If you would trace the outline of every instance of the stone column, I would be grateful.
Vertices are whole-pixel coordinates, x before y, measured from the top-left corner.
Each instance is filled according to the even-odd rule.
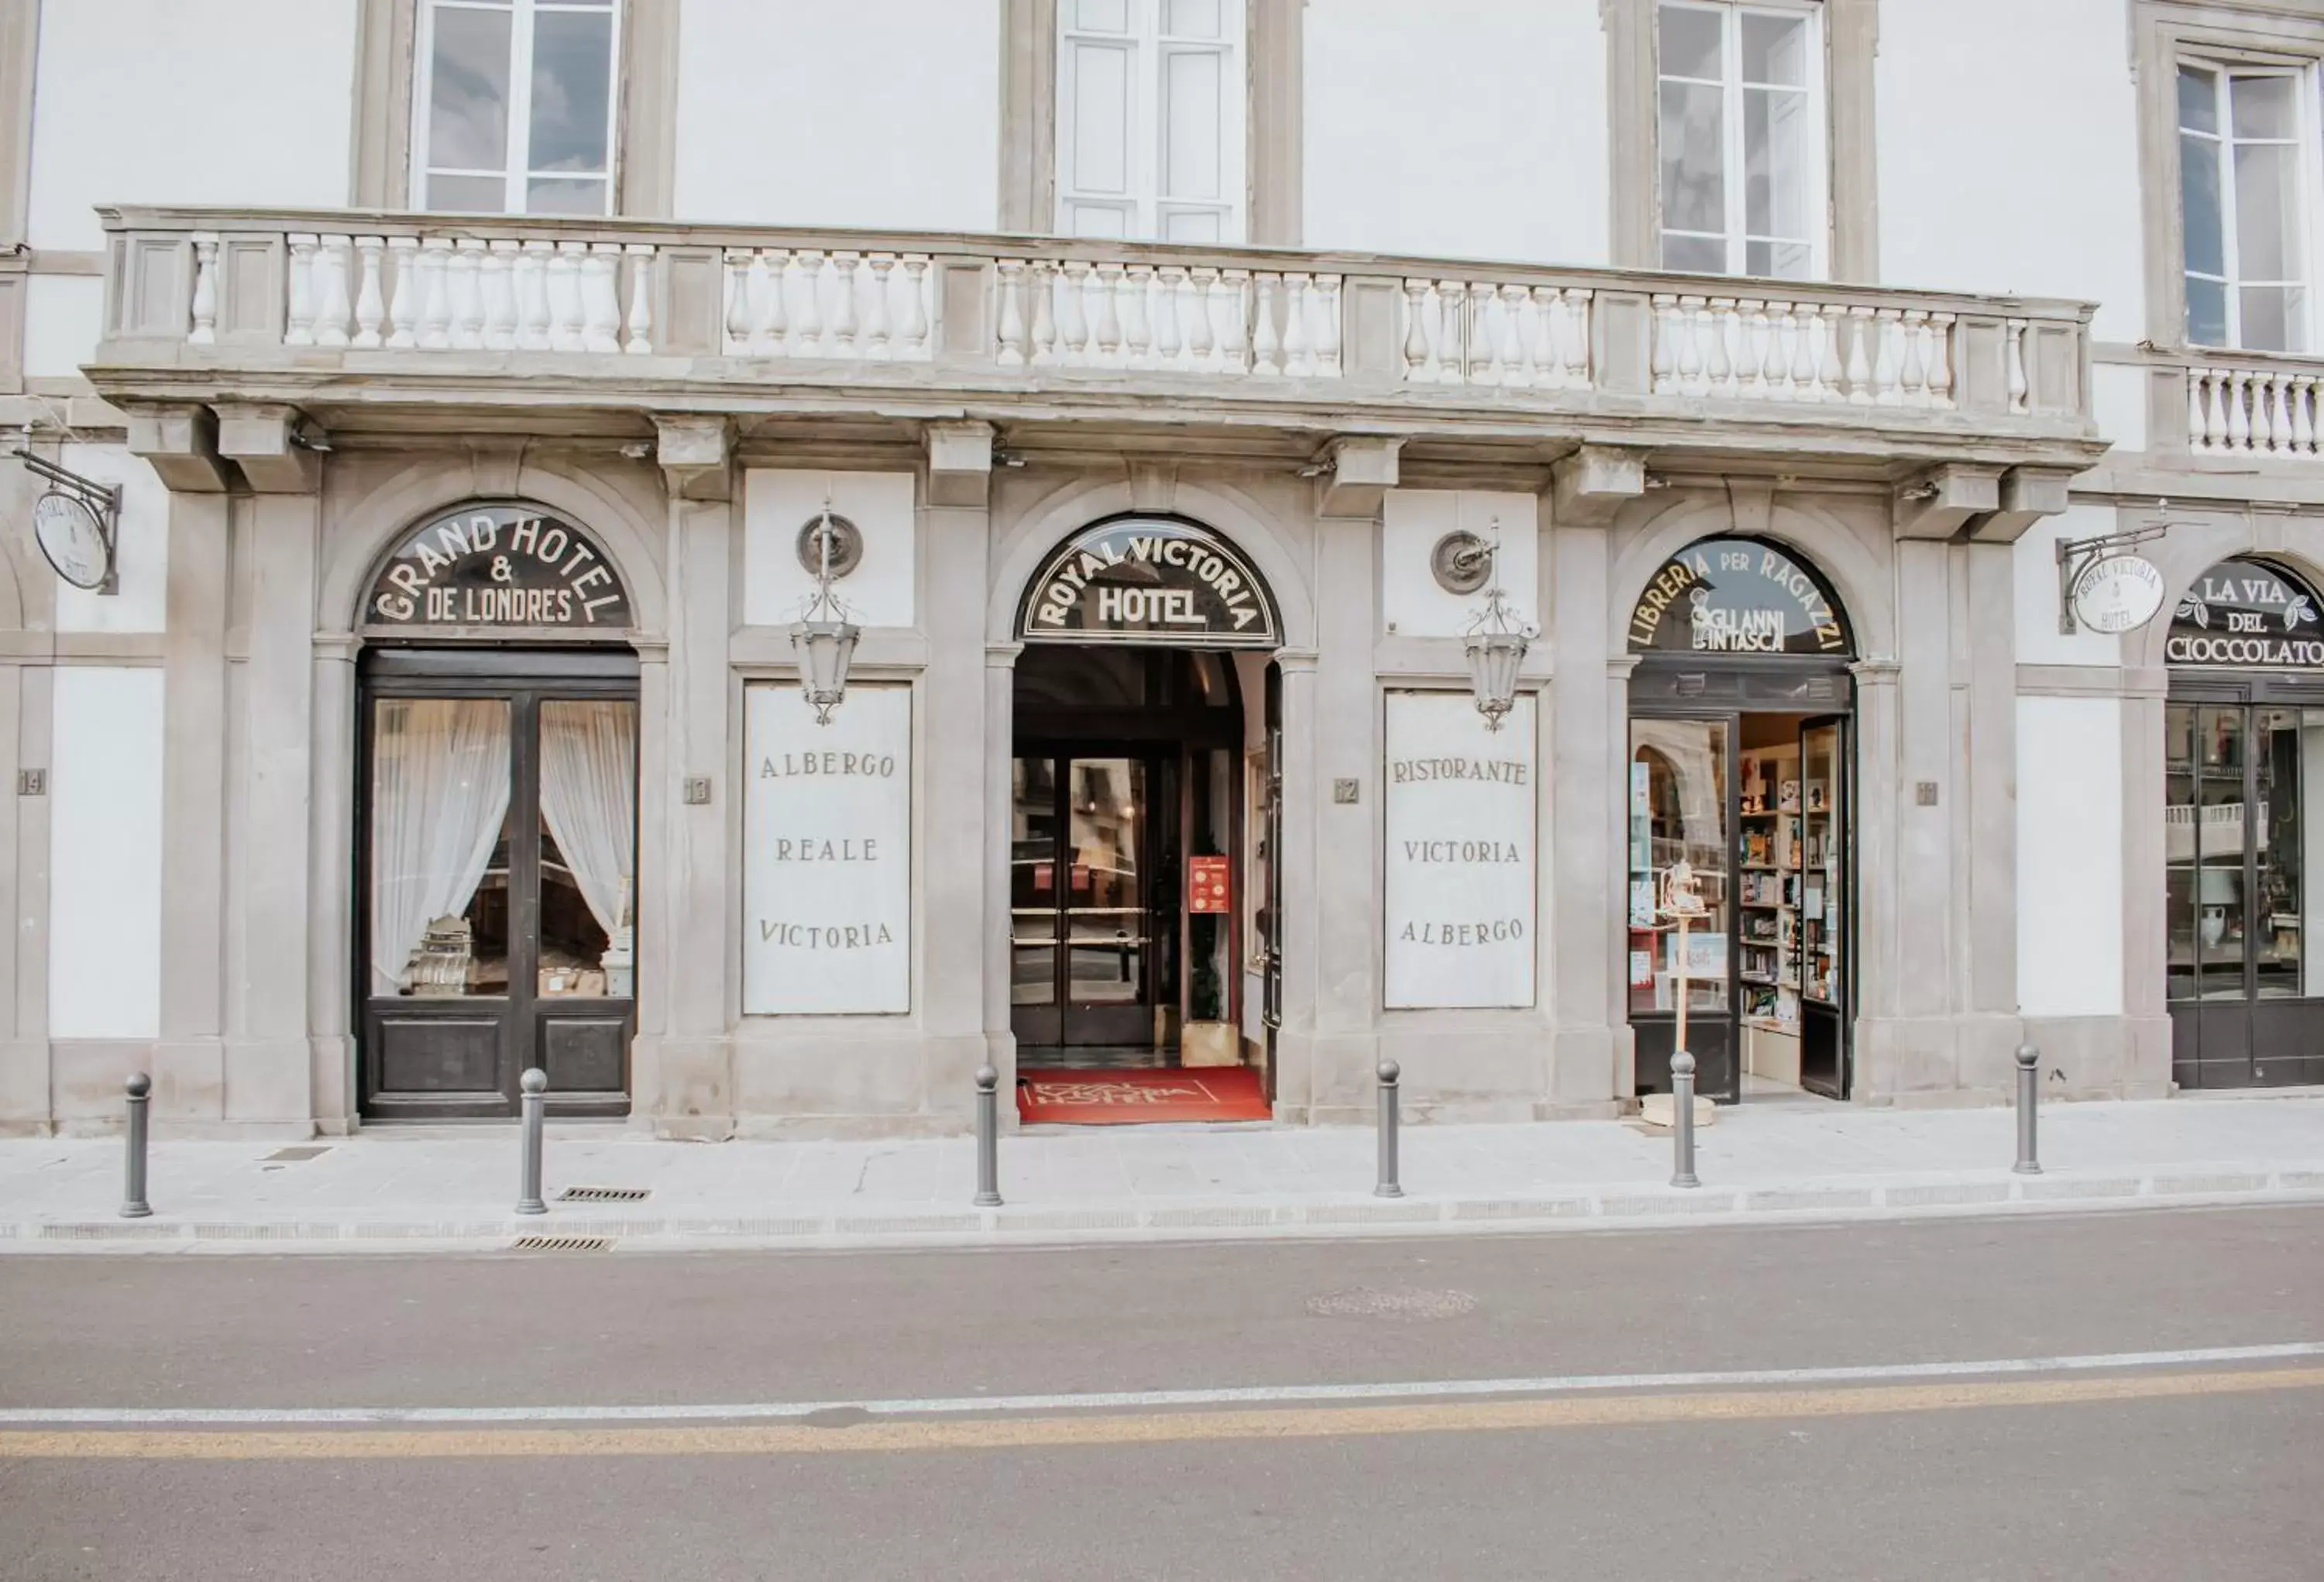
[[[991,927],[991,855],[995,831],[1005,854],[1010,807],[1006,772],[1010,743],[1010,710],[1005,700],[998,722],[988,719],[995,673],[1008,680],[1009,670],[994,671],[985,636],[985,589],[989,585],[990,515],[980,489],[970,504],[927,504],[920,513],[920,548],[928,593],[918,617],[930,646],[920,689],[920,804],[918,914],[921,953],[919,1015],[925,1037],[922,1078],[924,1108],[966,1129],[973,1124],[974,1072],[991,1055],[991,961],[983,934]],[[999,800],[991,803],[995,746],[1002,757]],[[991,439],[980,434],[982,456],[989,463]]]
[[[1023,644],[994,642],[985,646],[982,827],[975,847],[982,856],[982,970],[985,1058],[1000,1075],[1002,1095],[1015,1092],[1016,1047],[1011,1023],[1012,931],[1013,705],[1014,665]],[[1013,1102],[1000,1106],[1002,1129],[1015,1129],[1018,1115]]]
[[[2160,667],[2124,670],[2122,707],[2123,862],[2126,896],[2124,924],[2124,1039],[2118,1078],[2120,1096],[2127,1099],[2168,1097],[2172,1079],[2172,1025],[2167,1001],[2167,933],[2162,906],[2166,859],[2166,828],[2160,814],[2165,804],[2165,736],[2168,673]],[[2144,886],[2153,903],[2141,905],[2135,896]]]
[[[1632,1089],[1618,1054],[1616,1030],[1626,1027],[1618,1008],[1622,846],[1620,784],[1627,755],[1627,658],[1615,661],[1618,673],[1609,674],[1608,656],[1616,647],[1609,608],[1609,536],[1603,524],[1559,524],[1546,533],[1550,578],[1548,633],[1554,658],[1544,735],[1551,807],[1548,850],[1543,874],[1552,939],[1549,1004],[1554,1031],[1546,1106],[1551,1115],[1609,1115]]]
[[[1902,778],[1900,665],[1892,656],[1875,656],[1851,666],[1857,683],[1857,805],[1854,814],[1856,871],[1857,1027],[1853,1096],[1860,1100],[1885,1100],[1894,1096],[1894,1076],[1887,1064],[1891,1026],[1902,1013],[1901,989],[1911,955],[1903,939],[1901,917],[1907,892],[1899,875],[1900,827],[1914,792],[1908,781]]]
[[[1276,899],[1283,931],[1280,1021],[1277,1041],[1277,1115],[1280,1120],[1309,1122],[1318,1098],[1315,1054],[1320,976],[1317,810],[1328,792],[1318,763],[1315,723],[1317,708],[1317,660],[1314,651],[1283,649],[1274,656],[1281,676],[1281,845],[1276,873],[1281,892]]]
[[[1960,548],[1966,584],[1965,632],[1960,635],[1967,671],[1968,753],[1956,832],[1958,889],[1966,915],[1959,919],[1967,967],[1966,1002],[1961,1007],[1956,1086],[1997,1103],[2013,1093],[2015,1047],[2023,1041],[2017,980],[2017,819],[2016,690],[2014,544],[1974,541]]]
[[[329,1135],[349,1133],[358,1124],[354,1032],[354,829],[357,639],[349,632],[318,631],[309,652],[311,734],[308,842],[309,922],[306,953],[309,1088],[317,1129]]]
[[[1292,929],[1308,929],[1315,948],[1312,1083],[1313,1120],[1355,1124],[1375,1113],[1381,990],[1381,708],[1375,669],[1379,529],[1377,513],[1360,518],[1319,517],[1314,576],[1318,664],[1303,680],[1314,707],[1306,727],[1314,758],[1314,782],[1305,794],[1285,784],[1285,828],[1304,822],[1317,855],[1308,905],[1291,911]],[[1360,800],[1351,805],[1337,801],[1332,782],[1353,778],[1360,787]],[[1432,1080],[1424,1071],[1407,1077],[1407,1102]],[[1286,684],[1286,736],[1292,725],[1292,688]]]

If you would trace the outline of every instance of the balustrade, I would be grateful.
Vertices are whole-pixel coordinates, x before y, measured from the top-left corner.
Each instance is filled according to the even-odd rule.
[[[1069,257],[995,260],[996,361],[1002,367],[1088,368],[1302,377],[1337,377],[1341,373],[1340,275],[1325,273],[1284,273],[1165,264],[1101,262]]]
[[[729,355],[807,359],[927,361],[931,356],[931,257],[927,254],[765,247],[725,250],[724,348]]]
[[[287,237],[286,315],[281,342],[291,347],[437,351],[506,350],[650,354],[653,348],[652,264],[656,250],[651,244],[291,232]],[[215,294],[213,250],[197,254],[195,301]],[[213,344],[198,321],[193,344]]]
[[[1655,330],[1651,384],[1655,393],[1743,400],[1949,409],[1954,407],[1955,313],[1820,301],[1659,293],[1653,297]],[[2027,411],[2021,324],[2013,321],[2004,342],[2010,411]]]
[[[1577,288],[1406,277],[1402,282],[1402,376],[1409,383],[1585,390],[1591,387],[1591,290]]]
[[[2320,370],[2260,367],[2198,366],[2188,369],[2190,447],[2198,453],[2312,458],[2319,454],[2319,430],[2324,430],[2324,412],[2319,412]]]

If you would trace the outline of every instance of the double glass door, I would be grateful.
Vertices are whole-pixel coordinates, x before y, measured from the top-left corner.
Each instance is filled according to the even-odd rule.
[[[1154,827],[1153,809],[1175,804],[1160,793],[1165,763],[1151,756],[1042,754],[1014,759],[1011,863],[1011,1022],[1020,1048],[1145,1048],[1158,1044],[1157,1007],[1164,1004],[1176,919],[1162,915],[1175,895],[1175,885],[1156,884],[1168,835]]]
[[[2167,996],[2173,1022],[2173,1078],[2183,1087],[2219,1087],[2324,1082],[2324,956],[2305,928],[2305,881],[2324,857],[2324,708],[2220,700],[2173,702],[2166,709],[2166,810]]]
[[[628,1046],[633,1022],[637,711],[633,683],[594,684],[584,664],[570,677],[458,677],[456,658],[384,654],[365,684],[364,828],[358,847],[364,893],[358,952],[362,1110],[372,1118],[466,1118],[514,1115],[522,1069],[537,1065],[548,1073],[552,1112],[571,1115],[625,1113]]]

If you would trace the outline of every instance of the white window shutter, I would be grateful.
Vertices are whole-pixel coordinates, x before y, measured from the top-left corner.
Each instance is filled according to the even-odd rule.
[[[1233,244],[1244,239],[1245,0],[1062,0],[1058,44],[1057,181],[1056,229],[1066,235]]]

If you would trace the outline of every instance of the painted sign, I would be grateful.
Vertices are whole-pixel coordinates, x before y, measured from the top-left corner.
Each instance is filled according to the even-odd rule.
[[[1389,1008],[1531,1007],[1536,1000],[1536,706],[1532,695],[1519,696],[1499,733],[1489,731],[1466,692],[1391,691],[1386,696],[1385,852],[1386,1005]]]
[[[407,535],[375,579],[366,604],[366,620],[385,626],[558,628],[619,634],[632,625],[631,606],[622,582],[600,548],[578,528],[530,504],[474,504],[428,520]]]
[[[1850,639],[1843,620],[1820,579],[1781,550],[1753,539],[1715,539],[1700,541],[1666,561],[1650,581],[1635,607],[1628,629],[1628,647],[1635,652],[1843,656],[1850,652]]]
[[[1193,913],[1225,913],[1231,911],[1229,858],[1223,856],[1195,855],[1188,857],[1188,889],[1187,910]]]
[[[102,522],[89,504],[73,495],[53,488],[39,496],[32,512],[35,541],[59,577],[71,587],[84,590],[101,590],[113,569],[113,547]]]
[[[2314,596],[2281,571],[2256,560],[2233,560],[2218,562],[2201,575],[2179,603],[2166,642],[2166,660],[2172,664],[2207,668],[2324,669],[2324,627]]]
[[[1073,537],[1053,555],[1032,582],[1019,616],[1019,635],[1026,641],[1164,643],[1185,646],[1274,647],[1279,633],[1270,593],[1253,568],[1225,538],[1197,523],[1172,518],[1133,516],[1100,523]]]
[[[2093,560],[2076,576],[2070,593],[2076,619],[2085,629],[2103,634],[2115,634],[2142,627],[2159,612],[2165,594],[2161,572],[2141,555],[2118,553]]]
[[[897,1013],[909,1010],[911,877],[911,695],[906,685],[853,684],[827,726],[819,725],[795,683],[753,683],[745,689],[746,776],[743,817],[743,1012],[751,1015]]]

